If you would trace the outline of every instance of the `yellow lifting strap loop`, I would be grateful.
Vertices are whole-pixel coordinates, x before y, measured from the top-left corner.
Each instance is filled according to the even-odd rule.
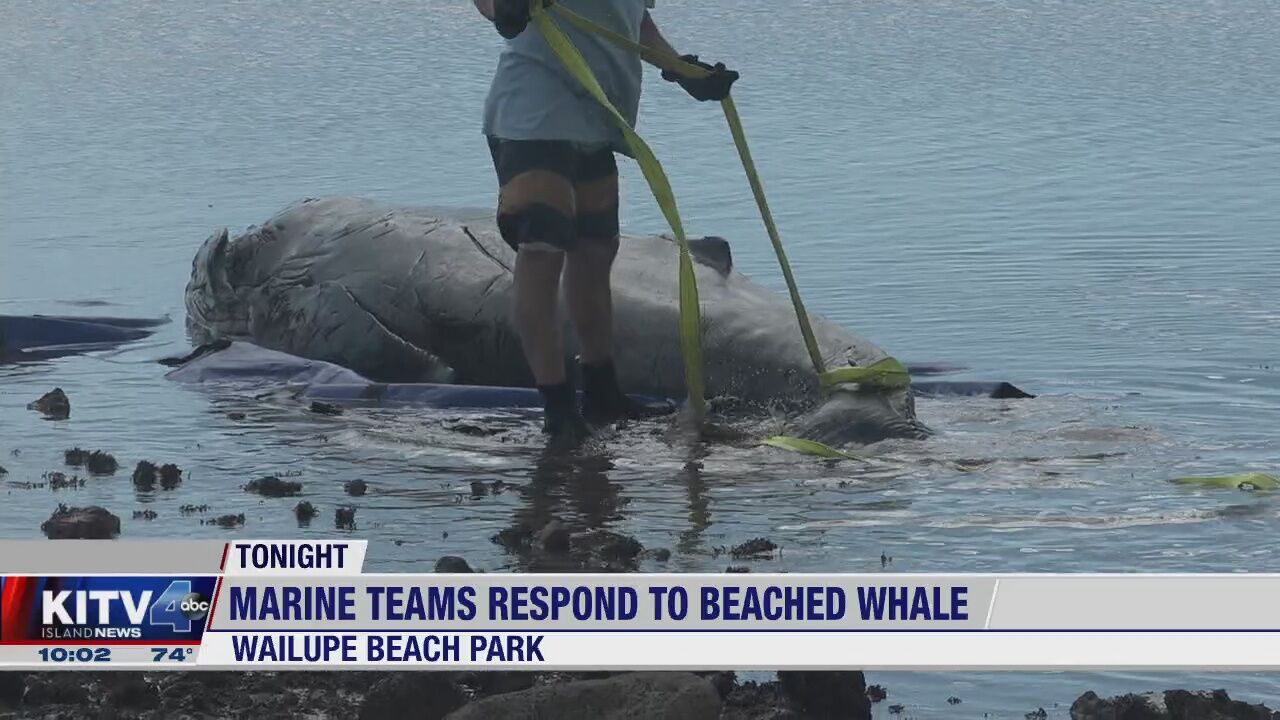
[[[696,420],[700,421],[705,415],[706,406],[701,341],[701,321],[696,279],[687,240],[668,178],[652,151],[611,103],[578,50],[534,0],[532,6],[531,19],[568,71],[612,116],[621,130],[659,206],[674,234],[680,250],[679,263],[680,333],[689,403]]]
[[[842,367],[825,372],[820,375],[820,381],[824,387],[848,383],[867,385],[888,389],[905,388],[910,386],[910,377],[908,369],[899,361],[891,357],[886,357],[868,366],[862,367]]]

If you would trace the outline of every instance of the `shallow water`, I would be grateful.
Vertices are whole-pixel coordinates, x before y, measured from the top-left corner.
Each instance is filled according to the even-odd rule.
[[[745,8],[725,0],[659,8],[672,42],[742,70],[735,95],[806,302],[906,360],[965,365],[964,377],[1010,380],[1041,396],[1034,401],[929,400],[918,408],[938,439],[877,449],[900,461],[867,468],[825,465],[770,451],[717,449],[689,468],[686,455],[643,433],[607,444],[599,459],[569,469],[538,466],[535,427],[523,421],[498,438],[473,438],[446,430],[458,414],[367,410],[320,418],[291,403],[172,385],[152,360],[186,351],[181,297],[196,247],[219,226],[242,230],[300,197],[357,193],[391,203],[489,205],[495,192],[477,118],[499,40],[465,2],[40,2],[9,0],[0,52],[0,312],[173,316],[157,337],[121,351],[0,369],[0,463],[9,469],[0,519],[3,536],[30,537],[57,502],[100,503],[124,517],[125,537],[334,535],[333,507],[350,502],[377,570],[425,570],[442,554],[460,554],[487,570],[517,565],[487,538],[523,518],[561,514],[585,526],[608,526],[674,552],[667,570],[720,570],[729,563],[717,549],[765,534],[784,551],[755,570],[877,570],[883,552],[895,571],[1276,571],[1277,498],[1171,486],[1169,476],[1280,469],[1274,410],[1280,401],[1280,83],[1280,9],[1268,1],[864,2],[809,0]],[[668,169],[690,232],[730,237],[739,268],[780,290],[780,278],[719,111],[649,78],[640,128]],[[1059,716],[1079,692],[1222,686],[1240,698],[1280,705],[1280,679],[1266,675],[874,674],[896,701],[916,717],[1016,716],[1040,706]],[[25,489],[74,445],[114,451],[127,469],[78,490]],[[259,474],[296,472],[322,516],[298,529],[288,500],[259,500],[238,487]],[[179,462],[188,472],[180,491],[136,496],[126,472],[138,459]],[[633,232],[665,229],[637,170],[624,167],[624,224]],[[23,406],[55,385],[72,396],[72,420],[46,423]],[[177,510],[188,502],[248,516],[243,530],[221,531]],[[472,499],[470,482],[501,480],[524,488]],[[346,498],[343,480],[367,478],[370,495]],[[143,507],[160,513],[152,522],[129,517]]]

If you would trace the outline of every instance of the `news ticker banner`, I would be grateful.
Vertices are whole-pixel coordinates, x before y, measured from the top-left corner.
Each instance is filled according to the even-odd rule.
[[[1013,574],[363,574],[367,541],[203,541],[0,541],[0,668],[280,670],[371,669],[643,670],[914,669],[1046,670],[1119,668],[1249,670],[1280,670],[1280,575]]]

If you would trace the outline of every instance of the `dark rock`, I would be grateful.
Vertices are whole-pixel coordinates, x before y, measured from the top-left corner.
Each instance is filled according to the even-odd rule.
[[[374,684],[365,695],[358,714],[359,720],[399,720],[410,717],[420,720],[440,720],[467,701],[460,689],[453,683],[448,673],[432,672],[416,672],[392,675]]]
[[[581,545],[581,549],[585,551],[590,555],[608,561],[628,565],[634,562],[644,550],[643,545],[635,538],[606,530],[598,530],[575,539],[576,543]]]
[[[136,489],[147,491],[153,490],[158,478],[157,466],[149,461],[143,460],[138,462],[132,476],[132,481]]]
[[[17,672],[0,672],[0,708],[6,707],[15,708],[21,703],[25,690],[25,684],[22,673]]]
[[[137,510],[133,511],[133,519],[138,520],[146,520],[148,521],[153,520],[159,515],[156,511],[149,509]]]
[[[112,475],[118,470],[119,465],[116,459],[111,455],[102,451],[94,451],[87,456],[85,464],[89,472],[96,475]]]
[[[1136,695],[1127,695],[1104,699],[1098,696],[1093,690],[1085,692],[1074,701],[1070,709],[1070,715],[1073,720],[1115,720],[1121,717],[1127,718],[1131,717],[1135,720],[1148,720],[1151,716],[1144,711],[1153,711],[1145,697]],[[1134,711],[1129,709],[1136,704]]]
[[[533,687],[539,674],[532,672],[510,671],[486,671],[473,673],[468,679],[467,684],[474,689],[478,696],[484,697],[522,691]]]
[[[246,519],[244,513],[238,514],[227,514],[211,519],[202,521],[202,524],[211,525],[215,525],[226,529],[230,529],[243,526]]]
[[[655,560],[657,562],[665,562],[669,561],[672,553],[669,549],[663,548],[646,549],[643,554],[644,557]]]
[[[308,525],[313,518],[319,515],[319,511],[308,501],[301,501],[295,506],[294,511],[299,525]]]
[[[561,720],[715,720],[720,717],[722,702],[716,688],[708,681],[690,673],[663,672],[659,673],[627,673],[604,679],[575,681],[559,684],[538,685],[527,690],[489,697],[470,704],[448,716],[448,720],[526,720],[530,718],[554,718]]]
[[[175,673],[171,678],[163,678],[158,685],[161,702],[166,709],[172,710],[179,709],[199,713],[206,713],[214,707],[217,701],[203,681],[205,675],[194,673]],[[247,697],[247,693],[235,693],[227,705],[234,708],[237,701]],[[226,714],[227,707],[222,708],[222,712]]]
[[[543,528],[539,530],[535,538],[538,547],[546,552],[555,553],[566,553],[570,550],[571,539],[570,532],[563,522],[558,519],[551,519]]]
[[[833,719],[870,719],[871,713],[864,674],[859,671],[780,671],[777,676],[784,693],[812,715]]]
[[[734,689],[736,682],[736,674],[732,671],[726,671],[722,672],[714,672],[704,676],[715,688],[722,700],[726,699]]]
[[[73,489],[77,489],[85,485],[85,480],[77,476],[67,477],[64,473],[53,471],[44,474],[44,478],[48,483],[51,490]]]
[[[950,705],[957,705],[962,703],[962,701],[959,697],[953,696],[949,696],[946,701]]]
[[[732,573],[745,574],[751,572],[750,568],[745,566],[735,566],[731,565],[726,568],[725,573]]]
[[[1232,700],[1225,690],[1219,689],[1208,692],[1196,692],[1185,690],[1169,690],[1164,693],[1164,700],[1170,716],[1174,720],[1190,720],[1194,718],[1211,718],[1215,720],[1272,720],[1273,712],[1262,704],[1252,705],[1243,701]]]
[[[29,706],[58,705],[70,705],[87,706],[89,702],[89,688],[85,685],[57,672],[44,675],[28,675],[23,704]]]
[[[159,468],[160,484],[162,489],[167,490],[175,489],[182,481],[182,470],[172,463],[163,465]]]
[[[72,467],[80,467],[84,466],[88,459],[90,452],[77,447],[72,449],[64,450],[64,456],[65,464]]]
[[[180,514],[185,515],[195,514],[207,512],[211,509],[209,505],[205,504],[198,505],[190,504],[185,504],[179,507]]]
[[[866,694],[871,703],[878,703],[884,700],[888,697],[888,692],[880,685],[877,684],[868,686]]]
[[[72,508],[60,503],[50,518],[41,525],[41,530],[50,539],[112,539],[120,533],[121,529],[120,519],[102,507],[94,506],[83,508]]]
[[[905,706],[901,704],[895,704],[890,706],[889,706],[888,710],[891,715],[899,715],[903,713],[905,709]]]
[[[457,556],[443,556],[437,562],[434,568],[434,572],[439,573],[474,573],[474,571],[465,559]]]
[[[37,400],[28,404],[26,408],[40,412],[50,419],[59,420],[69,418],[71,409],[69,399],[61,388],[55,388]]]
[[[301,493],[302,486],[301,482],[282,480],[275,476],[266,476],[250,482],[243,487],[246,491],[259,494],[268,497],[280,497],[295,496]]]
[[[2,476],[8,474],[8,471],[2,466],[0,466],[0,476]]]
[[[789,719],[801,720],[799,714],[792,709],[781,694],[777,682],[759,683],[755,681],[735,682],[725,700],[724,720],[780,720]]]
[[[245,420],[246,414],[243,412],[228,412],[227,415],[228,419],[235,421]]]
[[[335,515],[335,527],[338,529],[347,529],[351,530],[355,528],[355,520],[356,508],[348,506],[336,508]]]
[[[470,483],[470,491],[472,499],[476,499],[487,496],[489,493],[489,488],[483,481],[477,480],[472,480]]]
[[[771,541],[765,538],[755,538],[732,548],[730,551],[731,556],[735,558],[767,558],[772,557],[773,552],[778,546]]]
[[[141,677],[137,675],[122,673],[120,679],[111,689],[107,697],[107,701],[116,707],[125,708],[151,708],[159,705],[159,696],[157,691]]]
[[[348,495],[356,497],[366,495],[368,488],[367,482],[362,479],[357,479],[355,480],[349,481],[344,484],[344,490]]]
[[[1048,716],[1046,711],[1042,708],[1038,708],[1037,710],[1026,713],[1024,716],[1026,720],[1046,720]]]
[[[333,416],[337,416],[343,414],[343,409],[336,405],[318,401],[313,401],[310,407],[311,412],[318,414]]]
[[[1090,691],[1083,694],[1071,705],[1070,714],[1072,720],[1272,720],[1274,713],[1264,705],[1254,705],[1241,701],[1232,700],[1223,689],[1209,692],[1196,692],[1184,690],[1170,690],[1162,693],[1128,694],[1105,699]]]
[[[490,538],[492,542],[501,546],[508,551],[518,553],[528,549],[533,541],[533,530],[522,524],[515,527],[506,527]]]

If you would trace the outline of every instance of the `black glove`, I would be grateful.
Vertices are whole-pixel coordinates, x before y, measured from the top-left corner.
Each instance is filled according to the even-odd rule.
[[[494,0],[494,24],[500,35],[509,40],[516,37],[525,30],[530,20],[530,0]],[[554,0],[542,0],[543,7],[549,7]]]
[[[680,58],[689,63],[710,71],[710,75],[700,78],[688,78],[670,70],[664,70],[661,75],[664,80],[677,83],[690,95],[699,101],[722,100],[729,95],[731,85],[740,77],[736,71],[728,70],[723,63],[718,63],[714,66],[698,60],[697,55],[685,55]]]

